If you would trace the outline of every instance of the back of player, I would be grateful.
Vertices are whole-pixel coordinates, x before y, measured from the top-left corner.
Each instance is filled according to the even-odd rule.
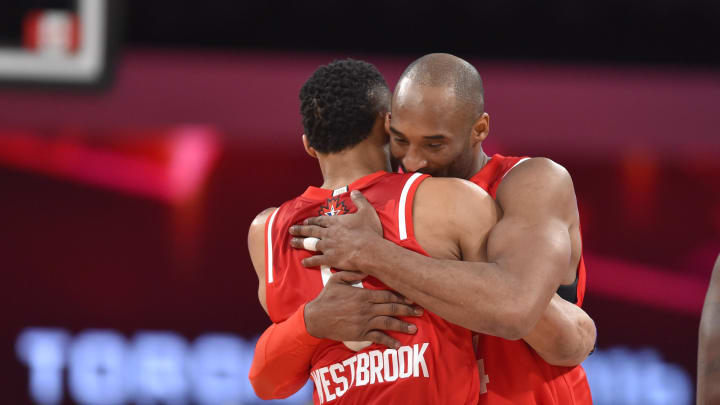
[[[422,317],[408,320],[417,326],[417,333],[413,335],[388,332],[402,344],[397,350],[375,344],[355,353],[341,342],[325,341],[317,349],[312,360],[311,376],[315,384],[314,403],[319,404],[328,403],[351,404],[430,403],[476,404],[479,396],[479,377],[473,354],[472,335],[470,331],[445,321],[427,310]],[[310,217],[318,215],[340,215],[356,211],[348,192],[359,189],[378,212],[386,239],[427,256],[415,238],[413,227],[413,200],[418,186],[428,176],[417,174],[396,174],[378,172],[361,178],[347,187],[336,191],[310,187],[300,196],[284,204],[269,216],[266,226],[266,290],[268,311],[273,322],[281,322],[294,313],[300,306],[316,297],[329,277],[329,271],[305,268],[299,263],[311,253],[291,248],[288,228]],[[369,276],[362,283],[362,288],[387,289],[385,285]]]

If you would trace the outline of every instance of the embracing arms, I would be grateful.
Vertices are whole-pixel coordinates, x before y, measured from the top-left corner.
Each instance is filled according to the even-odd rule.
[[[545,311],[556,290],[571,268],[572,254],[570,231],[573,221],[577,221],[577,208],[571,178],[563,168],[545,159],[531,159],[514,169],[503,182],[497,196],[504,214],[487,236],[487,262],[473,262],[431,258],[406,250],[383,239],[378,235],[374,223],[378,219],[373,209],[359,210],[357,214],[331,218],[312,218],[307,225],[290,228],[295,236],[313,236],[323,239],[317,246],[324,253],[306,259],[305,266],[327,265],[345,269],[359,269],[380,279],[387,285],[431,311],[446,319],[476,331],[510,339],[518,339],[529,335]],[[574,335],[577,324],[564,324]],[[466,207],[459,216],[478,208]],[[564,317],[553,317],[562,323]],[[296,240],[294,246],[302,243]]]
[[[594,349],[597,333],[594,322],[583,309],[555,294],[538,322],[530,333],[522,338],[550,365],[571,367],[581,364]]]

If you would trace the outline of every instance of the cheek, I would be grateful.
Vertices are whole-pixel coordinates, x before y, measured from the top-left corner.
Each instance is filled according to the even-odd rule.
[[[391,142],[390,143],[390,153],[392,158],[395,159],[400,160],[404,157],[407,149]]]
[[[439,151],[427,155],[428,162],[434,166],[438,167],[442,167],[450,165],[457,159],[457,154],[451,149],[446,147]]]
[[[457,143],[452,146],[449,150],[449,154],[451,154],[453,161],[464,161],[467,157],[472,155],[472,150],[468,144],[462,143]]]
[[[459,176],[463,173],[466,173],[468,168],[473,165],[473,155],[472,150],[468,149],[464,149],[457,152],[454,157],[452,166],[452,171],[454,176]]]

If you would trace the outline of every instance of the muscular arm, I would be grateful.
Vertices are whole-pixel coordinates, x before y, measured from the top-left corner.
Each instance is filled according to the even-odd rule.
[[[545,159],[532,159],[515,169],[504,181],[498,196],[504,212],[503,217],[490,232],[487,243],[487,262],[464,262],[432,258],[409,251],[379,237],[370,229],[349,231],[325,222],[328,228],[316,230],[314,235],[308,235],[309,229],[299,229],[305,235],[333,239],[332,248],[306,260],[306,266],[324,264],[343,269],[359,269],[377,277],[390,287],[444,318],[473,330],[509,339],[519,339],[528,335],[534,328],[571,265],[571,243],[569,231],[572,221],[578,216],[573,187],[568,173],[561,167]]]
[[[500,215],[499,209],[490,196],[483,192],[475,185],[459,179],[428,179],[419,187],[414,203],[414,214],[415,236],[422,247],[435,258],[453,257],[469,261],[487,261],[487,244],[489,231],[496,223]],[[548,363],[560,366],[574,366],[582,362],[594,348],[596,332],[592,319],[580,308],[555,294],[535,327],[524,339]],[[441,196],[453,195],[451,201]],[[466,322],[470,320],[457,319],[456,322]],[[451,311],[455,308],[447,308],[446,311]]]
[[[582,363],[594,349],[597,334],[594,322],[581,308],[567,301],[555,293],[550,303],[533,330],[523,338],[545,361],[552,365],[572,367]]]
[[[720,255],[715,264],[709,288],[706,297],[703,309],[699,332],[697,400],[699,405],[720,403],[720,387],[717,383],[720,378]]]

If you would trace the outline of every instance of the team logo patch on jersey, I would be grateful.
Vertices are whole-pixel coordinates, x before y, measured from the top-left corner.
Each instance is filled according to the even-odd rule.
[[[343,201],[341,201],[339,197],[333,197],[326,200],[326,204],[321,207],[318,215],[332,216],[345,214],[349,212],[349,210]]]

